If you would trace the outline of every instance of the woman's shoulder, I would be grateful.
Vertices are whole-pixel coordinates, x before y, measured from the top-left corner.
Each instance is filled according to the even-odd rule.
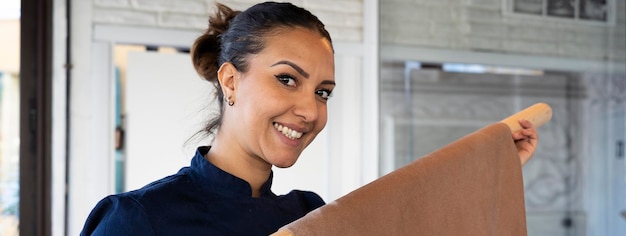
[[[311,211],[324,205],[325,205],[325,201],[317,194],[311,191],[297,190],[292,190],[292,191],[285,195],[283,196],[286,197],[294,197],[298,199],[300,204],[304,209],[306,211]]]
[[[115,235],[140,233],[149,235],[153,228],[149,221],[145,211],[143,211],[142,206],[132,198],[121,194],[119,195],[111,195],[99,201],[89,215],[83,228],[81,235]]]
[[[160,215],[166,214],[182,202],[182,198],[195,195],[191,192],[189,177],[182,170],[174,175],[168,176],[148,184],[141,188],[135,190],[108,196],[100,200],[92,210],[87,219],[81,235],[90,235],[94,234],[98,235],[97,232],[107,232],[106,234],[113,232],[124,234],[135,232],[151,232],[155,227],[154,223],[151,219]]]
[[[130,201],[133,201],[142,206],[143,210],[150,211],[155,206],[156,208],[161,209],[166,205],[175,207],[175,205],[183,200],[196,195],[196,192],[199,188],[192,180],[187,170],[189,168],[185,167],[177,173],[152,182],[138,189],[116,195],[119,198],[126,198]]]

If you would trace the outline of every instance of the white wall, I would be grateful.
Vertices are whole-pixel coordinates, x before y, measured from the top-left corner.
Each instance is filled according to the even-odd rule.
[[[160,28],[205,30],[208,23],[208,12],[214,12],[214,0],[179,0],[175,1],[167,0],[93,0],[93,22],[106,24],[119,25],[147,26]],[[317,16],[325,23],[334,40],[343,41],[358,42],[362,40],[363,28],[363,0],[294,0],[288,1],[309,10]],[[260,1],[256,0],[224,0],[219,2],[237,10],[243,10]]]
[[[626,61],[626,1],[616,0],[614,24],[603,24],[551,18],[530,16],[510,13],[505,3],[510,0],[454,0],[440,1],[418,0],[382,0],[381,5],[381,40],[382,44],[447,49],[453,49],[457,51],[473,51],[535,55],[575,59]]]

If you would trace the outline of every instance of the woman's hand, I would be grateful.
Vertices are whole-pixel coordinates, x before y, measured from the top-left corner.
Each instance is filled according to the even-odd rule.
[[[522,119],[519,122],[523,129],[512,134],[512,136],[515,141],[518,151],[518,155],[520,159],[522,166],[529,160],[530,160],[534,153],[538,142],[538,137],[537,130],[532,126],[534,125],[527,120]]]

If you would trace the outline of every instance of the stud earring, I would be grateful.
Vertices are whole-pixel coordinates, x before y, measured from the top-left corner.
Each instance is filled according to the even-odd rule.
[[[225,97],[224,99],[226,103],[230,106],[233,106],[234,105],[234,101],[232,101],[231,102],[230,97]]]

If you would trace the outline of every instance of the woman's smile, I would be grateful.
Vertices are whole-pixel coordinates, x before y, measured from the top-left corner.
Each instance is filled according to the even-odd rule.
[[[273,124],[274,128],[288,138],[292,140],[295,140],[301,138],[303,134],[303,132],[300,132],[283,125],[276,123]]]

